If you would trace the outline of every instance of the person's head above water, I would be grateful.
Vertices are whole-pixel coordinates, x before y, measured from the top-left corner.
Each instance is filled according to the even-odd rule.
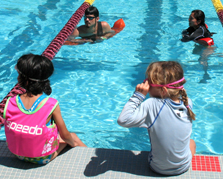
[[[99,19],[99,12],[97,8],[93,6],[91,6],[85,10],[85,15],[84,17],[85,25],[87,28],[94,27],[96,26]]]
[[[189,18],[189,26],[192,27],[196,28],[200,26],[200,25],[204,25],[205,27],[205,15],[203,11],[201,10],[193,10],[191,13],[190,17]]]
[[[20,57],[15,67],[19,74],[18,79],[19,84],[25,89],[28,95],[36,95],[40,94],[44,92],[45,94],[50,95],[52,91],[51,87],[50,86],[50,82],[48,78],[53,74],[54,68],[53,63],[47,58],[40,55],[28,54],[21,57]]]

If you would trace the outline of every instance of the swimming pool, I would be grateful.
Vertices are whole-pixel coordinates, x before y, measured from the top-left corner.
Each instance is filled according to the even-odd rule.
[[[149,150],[148,135],[146,129],[128,129],[120,127],[117,123],[117,119],[125,103],[133,93],[136,85],[144,80],[146,68],[151,61],[174,60],[180,62],[184,69],[187,82],[185,86],[189,97],[192,98],[196,119],[193,123],[193,130],[192,137],[197,145],[197,153],[208,153],[223,154],[222,142],[223,131],[222,108],[223,100],[222,94],[223,88],[221,81],[223,74],[222,52],[223,48],[222,37],[223,29],[211,1],[200,0],[196,1],[176,0],[172,1],[166,0],[131,0],[127,1],[117,0],[110,2],[103,0],[99,1],[95,0],[94,5],[100,10],[100,19],[107,22],[112,26],[114,22],[120,18],[124,19],[126,26],[124,30],[112,38],[102,43],[73,46],[63,46],[54,59],[55,72],[51,79],[53,92],[51,96],[57,99],[60,103],[62,114],[69,131],[75,132],[89,147],[140,150]],[[71,16],[84,1],[80,0],[40,0],[33,2],[26,0],[9,1],[3,0],[0,10],[0,22],[2,29],[0,33],[0,56],[1,60],[0,69],[0,99],[3,99],[16,83],[17,74],[14,68],[17,59],[23,54],[30,53],[41,54],[66,23]],[[211,32],[218,32],[214,35],[215,47],[207,48],[201,48],[192,42],[184,43],[180,41],[182,29],[188,28],[188,17],[193,9],[202,9],[205,13],[207,23]],[[4,127],[0,132],[0,139],[5,140]],[[83,20],[79,23],[83,25]]]

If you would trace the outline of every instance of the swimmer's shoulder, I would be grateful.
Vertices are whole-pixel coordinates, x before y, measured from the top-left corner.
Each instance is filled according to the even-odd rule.
[[[101,25],[104,33],[110,32],[114,30],[111,29],[111,26],[105,21],[101,21]]]

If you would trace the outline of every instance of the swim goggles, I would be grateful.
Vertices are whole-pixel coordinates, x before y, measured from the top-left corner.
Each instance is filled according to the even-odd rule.
[[[183,88],[183,84],[182,86],[175,87],[171,85],[174,85],[183,81],[184,80],[185,80],[184,76],[183,78],[179,80],[172,83],[167,84],[163,85],[153,84],[149,84],[153,87],[165,87],[175,89],[179,89]],[[146,80],[148,80],[147,78]]]
[[[88,18],[90,20],[92,20],[97,17],[94,17],[84,16],[84,20],[86,20]]]

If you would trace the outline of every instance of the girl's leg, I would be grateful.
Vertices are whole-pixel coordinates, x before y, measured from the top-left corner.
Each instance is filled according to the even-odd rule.
[[[196,152],[196,144],[194,140],[192,139],[190,139],[190,148],[192,155],[192,159],[193,157]]]
[[[51,161],[56,158],[59,154],[67,145],[67,144],[60,136],[59,134],[59,148],[56,150],[58,151],[56,151],[52,154],[51,158],[50,162]]]
[[[70,133],[75,143],[75,146],[87,147],[78,137],[75,133]]]
[[[54,152],[51,157],[51,161],[56,158],[63,149],[68,145],[60,136],[59,134],[59,149],[58,147],[57,151]],[[87,147],[78,137],[75,133],[70,133],[75,143],[75,146]]]

